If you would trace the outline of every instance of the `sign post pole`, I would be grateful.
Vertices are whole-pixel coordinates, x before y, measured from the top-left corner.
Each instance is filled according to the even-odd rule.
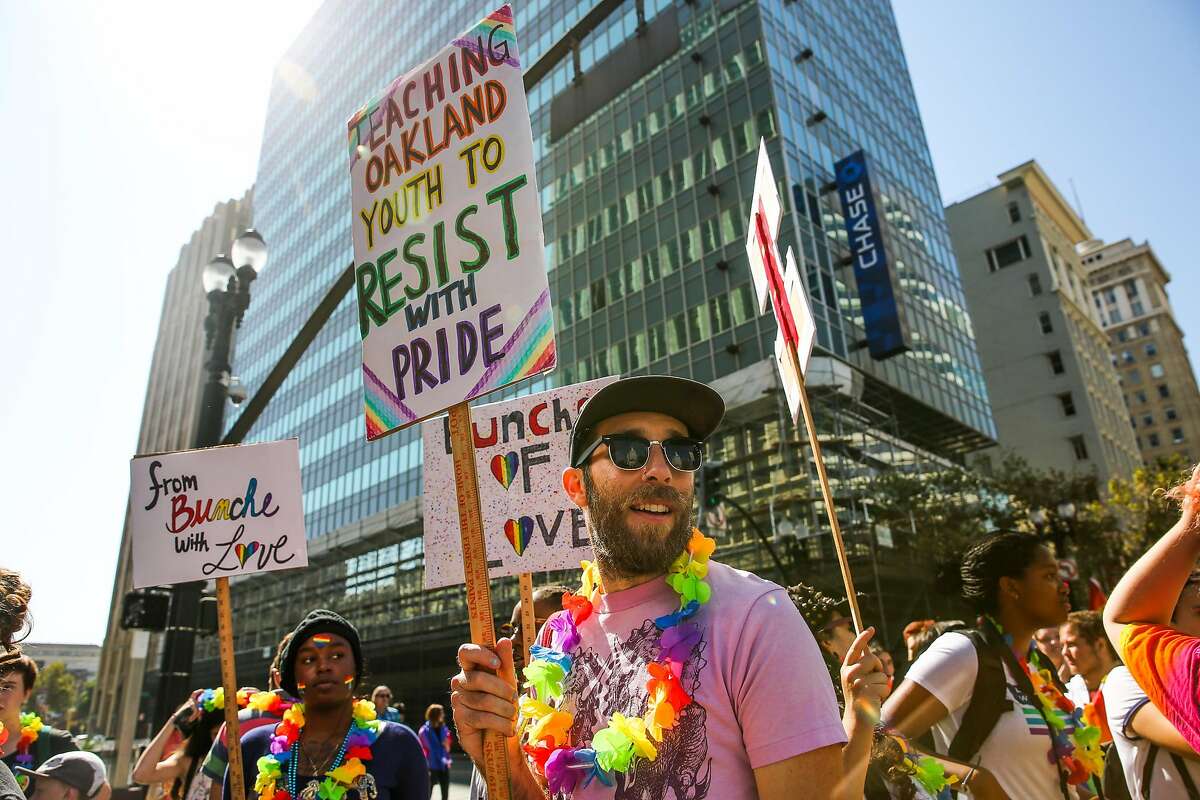
[[[459,519],[468,616],[472,643],[494,649],[496,642],[489,579],[478,487],[472,426],[469,404],[464,401],[449,407],[449,424]],[[490,800],[510,800],[510,791],[505,739],[495,732],[486,732],[484,738],[484,772]]]
[[[790,347],[788,351],[798,378],[800,402],[810,445],[817,470],[824,503],[830,523],[840,569],[856,633],[863,631],[863,620],[852,578],[845,547],[824,463],[803,375],[799,368],[796,350]]]
[[[514,647],[519,645],[523,650],[526,665],[531,661],[530,651],[535,642],[536,630],[536,620],[533,596],[532,573],[524,572],[519,575],[519,591],[521,610],[521,629],[522,635],[520,643],[514,642]]]
[[[233,800],[245,800],[245,791],[242,752],[240,746],[237,694],[238,688],[236,677],[233,641],[233,630],[229,581],[228,577],[220,577],[215,580],[216,587],[218,619],[219,655],[224,695],[224,709],[226,733],[226,744],[228,751],[228,767]]]

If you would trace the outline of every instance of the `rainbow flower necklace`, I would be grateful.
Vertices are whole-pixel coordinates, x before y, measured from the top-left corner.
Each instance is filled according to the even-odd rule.
[[[33,769],[33,757],[30,751],[31,746],[38,740],[40,731],[44,726],[42,721],[36,713],[30,712],[24,712],[19,715],[20,733],[16,753],[16,765],[29,769]],[[20,787],[24,789],[29,785],[29,776],[18,772],[15,776]],[[8,731],[0,723],[0,746],[6,743],[9,737]]]
[[[210,712],[224,709],[224,687],[218,687],[201,690],[195,704],[205,712]],[[260,694],[272,694],[268,692],[253,693],[248,690],[239,690],[236,694],[238,708],[246,708],[251,698]]]
[[[629,717],[613,712],[606,727],[595,733],[590,746],[572,746],[569,741],[574,716],[549,704],[563,701],[565,679],[572,667],[572,654],[582,641],[577,628],[592,614],[603,591],[596,565],[583,560],[580,592],[563,596],[564,610],[548,620],[551,647],[533,646],[529,665],[524,670],[525,686],[534,693],[521,699],[518,727],[525,752],[548,785],[550,793],[572,793],[581,783],[585,788],[594,778],[612,787],[612,772],[631,772],[638,758],[655,761],[665,731],[674,728],[683,710],[693,701],[680,683],[686,660],[702,636],[698,625],[687,621],[710,599],[711,589],[704,580],[716,542],[694,528],[686,549],[671,565],[665,580],[680,597],[680,609],[654,620],[660,635],[658,660],[649,664],[647,708],[642,717]]]
[[[377,720],[374,704],[369,701],[354,701],[351,724],[323,781],[312,780],[298,793],[298,764],[300,749],[299,739],[305,725],[304,704],[295,703],[284,711],[282,721],[276,726],[270,746],[270,754],[258,759],[255,788],[260,800],[342,800],[349,789],[357,789],[362,800],[373,800],[378,795],[374,778],[367,773],[363,762],[373,759],[372,747],[385,723]],[[281,780],[285,788],[278,788]],[[252,706],[258,695],[250,701]]]
[[[1067,783],[1073,785],[1084,785],[1093,777],[1103,773],[1103,755],[1100,747],[1101,729],[1087,723],[1084,718],[1084,709],[1076,707],[1063,693],[1054,681],[1052,673],[1053,666],[1045,662],[1044,657],[1031,641],[1025,657],[1015,652],[1012,635],[1005,632],[998,620],[986,615],[985,620],[995,627],[1029,679],[1033,688],[1035,701],[1050,733],[1052,745],[1048,758],[1057,764]]]

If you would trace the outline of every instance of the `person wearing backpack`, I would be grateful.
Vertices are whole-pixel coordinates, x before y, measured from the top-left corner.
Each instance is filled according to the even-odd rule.
[[[1067,698],[1052,663],[1034,648],[1034,632],[1041,628],[1060,625],[1067,617],[1070,602],[1052,553],[1035,537],[1020,533],[1003,531],[976,544],[964,555],[961,566],[962,596],[980,616],[976,628],[943,634],[917,660],[883,708],[883,723],[913,740],[932,728],[938,754],[973,764],[990,774],[1009,797],[1021,800],[1072,800],[1093,795],[1089,782],[1104,766],[1098,745],[1099,731],[1083,722],[1082,715]],[[974,794],[974,775],[961,782],[967,794]]]

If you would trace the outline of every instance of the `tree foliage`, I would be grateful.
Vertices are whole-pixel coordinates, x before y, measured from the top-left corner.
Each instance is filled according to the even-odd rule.
[[[77,705],[78,683],[74,675],[68,672],[63,662],[57,661],[49,664],[39,672],[37,687],[37,694],[40,702],[53,720],[60,722],[66,720],[70,711]]]
[[[996,530],[1016,530],[1038,535],[1077,561],[1081,580],[1096,576],[1108,590],[1133,561],[1177,519],[1178,510],[1158,492],[1185,479],[1187,465],[1180,458],[1137,469],[1129,479],[1112,479],[1103,493],[1095,477],[1034,468],[1018,456],[1010,456],[989,474],[953,468],[916,474],[893,472],[879,476],[872,484],[872,519],[889,527],[898,543],[909,548],[931,567],[928,574],[939,579],[957,568],[963,553],[977,540]]]

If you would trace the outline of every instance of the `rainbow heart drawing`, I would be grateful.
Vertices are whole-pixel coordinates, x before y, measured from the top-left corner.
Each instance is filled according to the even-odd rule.
[[[515,478],[519,462],[519,458],[517,452],[510,452],[506,454],[496,454],[491,460],[490,465],[491,471],[495,478],[507,490]]]
[[[252,542],[248,545],[238,543],[234,548],[236,556],[243,567],[247,561],[260,549],[261,545],[257,542]]]
[[[534,518],[527,516],[523,516],[516,520],[508,519],[504,526],[505,535],[518,556],[522,556],[531,539],[535,524]]]

